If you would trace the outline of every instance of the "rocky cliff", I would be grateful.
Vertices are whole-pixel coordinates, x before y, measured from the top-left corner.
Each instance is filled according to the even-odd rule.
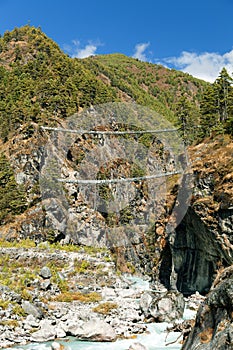
[[[232,264],[233,193],[232,188],[232,141],[226,137],[219,137],[214,140],[210,140],[189,149],[193,174],[193,190],[191,199],[185,215],[177,227],[171,229],[169,224],[177,197],[178,190],[176,181],[171,179],[167,180],[166,194],[165,201],[156,204],[161,208],[154,224],[149,229],[127,232],[127,242],[113,245],[117,260],[118,267],[124,271],[138,271],[151,275],[154,280],[159,280],[169,289],[176,288],[184,294],[189,295],[197,291],[204,294],[208,292],[218,270]],[[38,242],[45,240],[71,242],[81,245],[95,245],[101,247],[106,246],[106,226],[113,227],[119,219],[124,224],[131,220],[135,213],[142,213],[147,201],[147,192],[144,183],[136,185],[136,196],[129,192],[125,194],[125,199],[131,204],[121,214],[118,219],[108,214],[99,208],[94,209],[86,203],[73,184],[68,184],[66,188],[66,204],[49,202],[49,215],[45,209],[45,198],[41,198],[40,188],[38,180],[44,160],[45,145],[48,141],[46,134],[35,124],[29,128],[22,128],[19,134],[5,145],[7,156],[13,167],[17,184],[25,187],[27,192],[28,209],[1,227],[1,237],[11,240],[29,237]],[[75,141],[69,151],[62,170],[64,176],[71,178],[78,169],[78,159],[83,153],[95,150],[97,140],[81,138]],[[131,177],[130,173],[135,170],[130,163],[123,163],[119,159],[117,163],[109,163],[109,169],[103,169],[100,178],[107,177],[109,171],[118,171],[118,175]],[[101,195],[110,196],[115,187],[101,187]],[[75,225],[75,229],[67,225],[67,215]],[[68,202],[69,208],[65,207]]]
[[[232,266],[220,272],[215,281],[212,289],[208,295],[204,303],[199,308],[196,318],[195,324],[185,343],[182,348],[182,350],[192,350],[197,349],[204,350],[231,350],[233,342],[233,322],[232,311],[233,303],[232,305],[233,295],[233,271]]]
[[[233,163],[232,159],[233,149],[232,141],[226,137],[219,137],[214,140],[210,140],[189,149],[192,164],[194,185],[191,201],[185,216],[182,221],[173,232],[168,234],[168,249],[169,255],[165,255],[164,259],[171,271],[170,282],[176,285],[179,291],[185,294],[190,294],[197,291],[205,294],[210,288],[216,274],[219,269],[233,264],[233,242],[232,238],[233,218],[233,204],[232,177]],[[163,264],[161,264],[160,275],[163,280],[167,281],[167,268],[163,269]]]

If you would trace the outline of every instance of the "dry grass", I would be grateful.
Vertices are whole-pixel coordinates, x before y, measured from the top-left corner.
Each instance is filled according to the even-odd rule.
[[[115,303],[109,302],[105,302],[100,304],[94,308],[93,309],[94,312],[99,313],[105,315],[106,315],[110,314],[113,309],[117,309],[118,307],[119,306]]]
[[[84,303],[88,303],[97,302],[101,300],[102,298],[100,294],[96,292],[86,293],[88,294],[83,294],[79,292],[68,292],[70,291],[59,294],[58,296],[57,296],[53,298],[53,301],[63,302],[67,302],[78,301]]]
[[[203,332],[202,331],[199,335],[201,342],[201,343],[205,344],[203,343],[209,343],[211,341],[213,334],[213,330],[214,332],[213,328],[209,328],[205,329]]]

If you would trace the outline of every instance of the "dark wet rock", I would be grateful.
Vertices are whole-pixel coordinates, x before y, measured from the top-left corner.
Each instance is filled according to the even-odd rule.
[[[233,350],[233,274],[233,266],[226,268],[215,280],[214,286],[201,306],[199,307],[194,327],[191,332],[181,350],[193,350],[198,348],[198,350]]]

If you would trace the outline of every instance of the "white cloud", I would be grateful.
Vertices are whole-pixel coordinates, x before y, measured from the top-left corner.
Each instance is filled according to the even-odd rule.
[[[213,52],[205,52],[200,54],[189,52],[184,51],[179,57],[173,57],[164,59],[164,62],[171,64],[176,68],[188,73],[196,77],[213,83],[218,76],[223,67],[225,67],[230,75],[233,71],[233,50],[230,51],[225,53],[221,55],[221,54]]]
[[[98,48],[98,47],[102,45],[101,43],[95,43],[89,42],[86,46],[82,48],[80,42],[77,40],[73,40],[72,43],[72,45],[65,45],[64,48],[73,58],[84,58],[88,57],[92,55],[95,55]]]
[[[97,49],[97,47],[98,46],[89,44],[87,45],[82,49],[77,50],[76,54],[72,56],[74,57],[81,58],[85,58],[95,54]]]
[[[146,43],[140,43],[135,46],[135,52],[133,56],[133,58],[136,58],[142,61],[146,61],[148,60],[145,53],[146,49],[149,47],[150,43],[148,42]]]

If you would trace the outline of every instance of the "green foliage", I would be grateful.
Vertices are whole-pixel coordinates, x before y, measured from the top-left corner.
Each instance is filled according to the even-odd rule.
[[[22,213],[26,208],[26,203],[25,194],[22,188],[16,183],[13,171],[11,167],[9,162],[4,154],[0,154],[0,223],[2,225],[9,216],[13,217],[14,215]]]
[[[25,311],[24,310],[19,304],[15,304],[12,310],[13,314],[17,315],[21,317],[25,317],[26,315]]]
[[[17,241],[15,240],[13,241],[8,241],[1,239],[0,240],[0,247],[15,248],[34,248],[36,245],[34,241],[31,239],[28,238]]]
[[[186,143],[186,144],[190,144],[198,138],[199,131],[198,129],[200,117],[200,114],[197,108],[193,105],[185,94],[182,94],[179,101],[177,102],[175,107],[176,109],[176,114],[178,119],[177,124],[178,127],[183,138]]]
[[[177,121],[176,108],[176,104],[179,100],[181,95],[185,93],[193,109],[198,110],[199,103],[202,91],[207,84],[184,73],[173,70],[168,70],[162,66],[139,61],[120,54],[113,54],[109,55],[99,55],[95,57],[90,57],[84,60],[84,66],[100,77],[100,73],[109,80],[119,96],[122,96],[118,91],[123,91],[130,98],[140,104],[148,107],[156,111],[174,123]]]
[[[4,310],[7,309],[10,303],[9,301],[0,299],[0,308]]]
[[[225,68],[223,68],[219,76],[214,83],[207,88],[204,93],[201,103],[201,119],[200,123],[201,129],[201,137],[209,136],[213,133],[216,134],[221,134],[225,132],[233,135],[233,79],[230,77]]]
[[[0,135],[5,142],[16,131],[21,124],[31,121],[41,124],[52,124],[59,118],[65,118],[85,107],[92,105],[116,101],[129,100],[148,107],[158,112],[173,123],[177,123],[179,118],[177,114],[177,104],[184,93],[187,97],[191,110],[196,113],[199,107],[200,98],[203,90],[208,84],[176,70],[168,70],[162,66],[139,61],[120,54],[116,54],[92,57],[83,60],[70,58],[61,51],[59,47],[38,28],[27,25],[20,28],[16,28],[11,32],[7,31],[0,40]]]
[[[93,272],[93,266],[91,266],[90,262],[86,260],[80,260],[82,261],[75,259],[74,262],[75,272],[80,274],[84,274],[88,272]]]
[[[100,301],[102,298],[100,294],[96,292],[86,293],[88,294],[83,294],[79,292],[70,292],[66,291],[68,292],[63,292],[52,299],[55,301],[64,302],[78,301],[84,303],[91,303]]]
[[[4,36],[0,39],[0,64],[3,63],[0,67],[0,134],[3,140],[7,140],[10,130],[15,131],[21,123],[22,124],[30,120],[45,124],[50,123],[57,117],[65,118],[78,111],[80,107],[86,107],[92,104],[97,104],[112,101],[116,99],[116,95],[114,91],[111,87],[107,87],[103,82],[99,80],[88,70],[83,65],[79,60],[68,58],[59,48],[54,42],[43,34],[40,29],[28,26],[25,26],[21,28],[17,28],[11,32],[6,32]]]

